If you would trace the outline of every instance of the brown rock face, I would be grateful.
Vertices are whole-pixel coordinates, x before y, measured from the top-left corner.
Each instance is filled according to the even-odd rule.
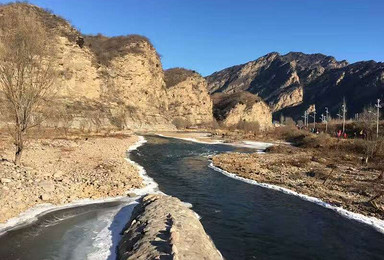
[[[207,84],[204,78],[196,72],[180,68],[165,70],[165,79],[169,103],[169,113],[171,118],[184,120],[188,125],[198,125],[211,123],[213,119],[212,110],[212,103],[211,98],[207,91]]]
[[[33,15],[45,25],[47,30],[51,31],[56,43],[54,56],[54,66],[58,73],[58,77],[55,83],[55,92],[50,109],[51,114],[46,123],[52,125],[67,125],[71,127],[92,129],[99,128],[144,129],[173,129],[174,127],[167,118],[168,104],[163,72],[159,56],[149,40],[142,36],[134,35],[108,38],[101,35],[93,36],[83,36],[66,21],[33,5],[16,3],[2,6],[0,10],[2,17],[6,17],[10,10],[16,10],[19,15]],[[72,122],[65,122],[59,114],[65,114]]]
[[[222,122],[228,127],[232,126],[236,126],[242,123],[257,123],[260,130],[266,130],[272,126],[272,114],[270,109],[268,105],[260,98],[258,96],[245,91],[231,94],[217,93],[211,96],[213,100],[214,106],[214,115],[217,120]]]
[[[320,54],[307,54],[292,52],[285,55],[281,55],[277,53],[270,53],[254,61],[228,68],[214,73],[206,78],[208,83],[208,90],[211,94],[219,92],[228,93],[233,93],[245,90],[258,95],[270,105],[276,118],[281,114],[299,119],[310,104],[315,104],[318,111],[323,111],[327,106],[332,115],[337,114],[344,96],[346,98],[350,116],[362,111],[364,107],[373,102],[378,98],[384,96],[384,84],[382,77],[384,70],[384,64],[371,61],[354,63],[349,65],[346,61],[336,61],[333,57]]]

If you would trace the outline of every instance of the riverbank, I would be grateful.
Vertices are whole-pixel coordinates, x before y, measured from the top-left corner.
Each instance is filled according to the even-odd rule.
[[[380,219],[384,219],[384,200],[383,196],[378,196],[384,189],[384,184],[380,177],[380,171],[361,166],[359,167],[354,164],[350,164],[346,162],[342,164],[332,164],[332,158],[323,155],[312,150],[286,146],[275,146],[268,152],[264,154],[254,153],[250,154],[236,153],[220,154],[212,157],[213,165],[243,178],[249,179],[261,183],[271,184],[286,188],[302,194],[318,198],[325,202],[345,209],[353,212]]]
[[[202,132],[198,131],[194,131],[190,130],[192,131],[184,131],[172,132],[166,131],[168,132],[156,132],[156,135],[163,137],[172,138],[188,141],[210,144],[219,144],[224,142],[225,141],[219,138],[213,138],[211,133],[202,131]]]
[[[23,166],[15,166],[11,161],[13,154],[11,149],[4,149],[0,155],[0,205],[0,224],[39,204],[46,203],[57,205],[65,204],[82,199],[97,199],[110,197],[125,196],[129,190],[143,187],[142,179],[138,173],[138,168],[126,161],[126,150],[138,141],[138,136],[133,136],[122,135],[113,137],[86,137],[70,139],[42,139],[31,141],[28,145],[23,155]]]

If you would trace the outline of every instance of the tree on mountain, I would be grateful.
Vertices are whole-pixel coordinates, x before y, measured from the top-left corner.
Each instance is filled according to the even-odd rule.
[[[6,15],[3,15],[0,20],[0,92],[3,96],[6,104],[7,111],[13,122],[9,125],[10,132],[14,139],[14,143],[16,148],[15,157],[15,164],[20,164],[21,157],[24,147],[25,136],[29,128],[38,124],[37,120],[39,112],[45,102],[48,95],[51,91],[54,82],[55,74],[51,65],[52,63],[51,54],[53,45],[49,33],[32,13],[27,13],[23,14],[15,10],[9,10]]]

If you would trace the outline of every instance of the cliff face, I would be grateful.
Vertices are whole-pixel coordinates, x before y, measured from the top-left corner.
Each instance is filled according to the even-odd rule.
[[[345,61],[338,62],[332,57],[319,54],[292,53],[281,55],[277,53],[271,53],[256,60],[216,72],[207,77],[208,85],[208,90],[211,94],[219,92],[228,93],[233,93],[245,90],[258,95],[269,104],[276,115],[282,113],[287,116],[300,117],[309,104],[316,104],[317,109],[322,109],[327,105],[332,113],[337,113],[339,105],[344,97],[351,106],[349,110],[350,114],[360,112],[364,106],[369,104],[379,97],[383,95],[383,63],[377,63],[372,61],[355,63],[350,65]]]
[[[8,15],[33,15],[45,28],[51,32],[54,39],[55,49],[53,65],[58,74],[55,84],[55,94],[51,101],[50,108],[50,114],[46,124],[90,129],[101,128],[142,129],[173,129],[174,127],[167,118],[168,103],[163,71],[160,59],[155,49],[148,39],[142,36],[134,35],[108,38],[101,35],[93,36],[84,36],[63,19],[47,12],[33,5],[16,3],[0,7],[0,20]]]
[[[179,119],[184,121],[189,125],[198,125],[211,123],[213,119],[212,110],[212,102],[210,96],[207,91],[207,84],[204,78],[197,73],[189,70],[178,68],[165,70],[165,80],[167,88],[169,107],[169,115],[174,119]]]
[[[245,90],[258,95],[270,105],[277,119],[281,113],[298,120],[310,105],[315,105],[318,112],[328,107],[332,115],[338,113],[344,96],[347,101],[349,117],[362,111],[364,107],[373,103],[376,99],[384,96],[384,85],[383,81],[384,69],[384,64],[371,61],[354,63],[349,65],[346,61],[336,61],[333,57],[320,54],[305,54],[292,52],[282,56],[277,53],[271,53],[256,60],[216,72],[207,77],[209,93],[221,92],[226,93],[233,93]]]
[[[260,130],[266,130],[272,126],[272,115],[271,111],[269,107],[262,99],[257,96],[245,91],[230,94],[218,93],[214,94],[212,97],[214,105],[214,115],[217,120],[222,122],[225,126],[229,127],[233,126],[237,126],[241,127],[241,124],[246,123],[255,123],[259,125]]]
[[[135,129],[168,128],[169,124],[165,117],[168,107],[167,97],[163,72],[160,59],[155,49],[145,37],[133,35],[132,36],[108,38],[101,36],[89,36],[85,38],[85,46],[89,46],[95,53],[102,81],[102,98],[103,102],[109,102],[112,107],[111,114],[115,117],[122,116],[125,120],[125,124],[131,128]]]

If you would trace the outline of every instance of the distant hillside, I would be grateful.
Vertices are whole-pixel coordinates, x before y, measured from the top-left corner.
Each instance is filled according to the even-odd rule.
[[[258,95],[270,105],[276,119],[281,114],[298,119],[310,105],[315,104],[317,109],[321,113],[326,106],[334,116],[338,111],[344,96],[346,98],[349,116],[362,111],[365,106],[373,103],[378,98],[384,96],[384,64],[372,61],[360,62],[349,65],[346,61],[338,61],[333,57],[320,54],[305,54],[297,52],[293,52],[283,55],[274,52],[266,55],[254,61],[228,68],[214,73],[206,78],[208,82],[208,90],[211,94],[220,92],[227,93],[233,93],[245,90]]]

